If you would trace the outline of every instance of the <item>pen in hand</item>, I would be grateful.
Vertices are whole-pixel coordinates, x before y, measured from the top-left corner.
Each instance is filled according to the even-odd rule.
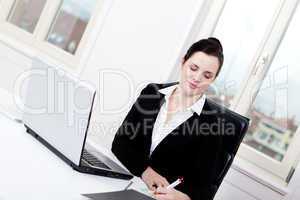
[[[174,182],[167,186],[166,189],[170,189],[174,188],[180,184],[184,182],[184,180],[182,176],[181,178],[179,178]],[[159,194],[159,192],[158,194],[155,190],[154,192],[153,190],[152,195]]]
[[[181,178],[179,178],[174,182],[168,186],[167,185],[167,189],[169,189],[173,188],[182,183],[183,183],[184,180],[182,176]]]
[[[176,181],[175,181],[166,187],[166,189],[169,189],[174,188],[180,184],[184,182],[184,181],[183,177],[178,178]],[[158,193],[154,190],[155,191],[152,191],[150,190],[149,192],[151,195],[152,196]]]

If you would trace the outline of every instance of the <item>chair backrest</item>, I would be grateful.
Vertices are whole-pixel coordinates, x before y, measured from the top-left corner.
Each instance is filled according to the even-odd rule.
[[[224,124],[225,129],[222,135],[223,141],[223,153],[218,161],[217,170],[215,181],[211,187],[215,188],[215,193],[216,193],[231,165],[237,152],[240,145],[248,129],[249,124],[250,120],[248,118],[241,115],[228,109],[227,108],[216,103],[211,100],[209,100],[215,107],[217,113],[217,117],[221,120],[222,124]]]

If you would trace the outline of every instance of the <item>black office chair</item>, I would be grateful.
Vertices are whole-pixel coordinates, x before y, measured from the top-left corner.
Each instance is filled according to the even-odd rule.
[[[222,106],[216,103],[209,99],[207,100],[211,101],[215,106],[217,115],[221,120],[224,120],[224,123],[231,123],[234,125],[235,129],[234,134],[230,135],[226,134],[222,135],[223,139],[223,153],[218,161],[216,177],[214,177],[214,181],[211,186],[212,190],[214,191],[211,199],[213,199],[215,195],[230,167],[232,163],[240,145],[247,131],[249,124],[249,119]]]

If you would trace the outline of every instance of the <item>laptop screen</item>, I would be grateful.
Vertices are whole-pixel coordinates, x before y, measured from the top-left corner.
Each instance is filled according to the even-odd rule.
[[[90,114],[95,96],[95,90],[87,82],[81,81],[73,77],[64,70],[51,67],[39,60],[35,59],[27,76],[24,78],[26,86],[25,96],[23,106],[23,120],[25,125],[26,125],[75,164],[79,165],[81,157],[81,152],[83,147],[89,121]]]

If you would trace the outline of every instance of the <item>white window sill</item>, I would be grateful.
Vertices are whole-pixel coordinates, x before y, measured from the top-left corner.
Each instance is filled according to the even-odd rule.
[[[231,168],[248,177],[262,185],[267,187],[275,192],[279,193],[280,195],[285,196],[290,193],[287,183],[283,181],[283,180],[267,171],[244,159],[240,157],[236,156],[232,165]]]
[[[44,52],[37,49],[19,41],[19,40],[13,38],[3,33],[0,33],[0,43],[1,43],[10,48],[19,54],[26,57],[30,59],[37,58],[43,61],[48,64],[61,68],[69,73],[76,75],[78,75],[79,71],[75,71],[77,70],[68,67],[68,65],[57,59],[55,59]]]
[[[6,35],[1,33],[0,36],[0,42],[11,48],[20,54],[29,58],[36,56],[36,51],[35,51],[27,45],[23,44],[20,42]]]

